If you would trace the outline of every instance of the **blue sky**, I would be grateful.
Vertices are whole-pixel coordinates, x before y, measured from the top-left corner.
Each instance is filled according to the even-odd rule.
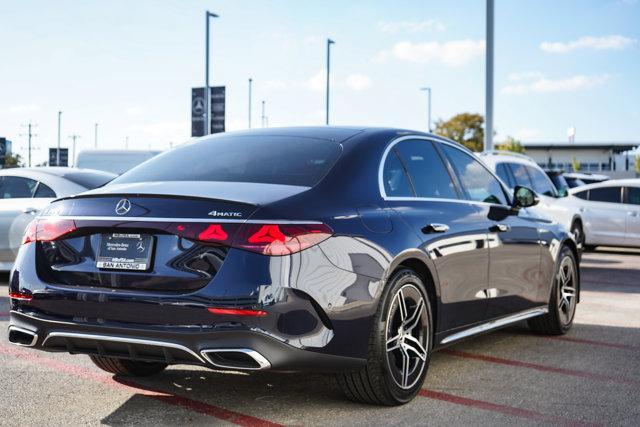
[[[433,87],[433,118],[447,118],[461,111],[484,112],[484,1],[310,1],[277,0],[271,1],[26,1],[4,2],[0,30],[0,134],[13,140],[18,153],[26,151],[25,122],[37,122],[34,160],[43,161],[47,148],[56,144],[56,113],[62,109],[62,145],[69,145],[69,134],[80,134],[78,149],[93,146],[93,124],[98,121],[100,148],[123,148],[128,136],[130,148],[165,148],[185,141],[190,135],[190,88],[204,83],[204,12],[207,8],[219,14],[212,27],[212,83],[227,85],[227,129],[242,129],[247,127],[247,78],[254,78],[254,126],[260,125],[260,100],[265,99],[270,126],[323,124],[324,117],[323,75],[326,37],[336,40],[332,53],[332,124],[392,126],[420,129],[426,128],[426,99],[419,87]],[[563,141],[570,125],[576,126],[576,141],[640,140],[640,0],[576,0],[572,1],[496,0],[495,97],[495,123],[498,141],[508,135],[527,141]]]

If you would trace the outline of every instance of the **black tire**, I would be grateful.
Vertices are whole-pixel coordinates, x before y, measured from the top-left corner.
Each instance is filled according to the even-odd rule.
[[[564,246],[561,251],[555,269],[552,288],[548,308],[548,313],[528,320],[529,327],[534,331],[541,334],[550,335],[562,335],[566,333],[571,329],[575,315],[577,304],[579,285],[579,278],[576,259],[570,247]]]
[[[154,375],[163,371],[167,366],[167,364],[158,362],[150,362],[136,361],[111,357],[99,356],[91,355],[90,357],[93,363],[98,367],[103,370],[116,375],[141,377]]]
[[[597,246],[593,245],[586,245],[586,243],[583,247],[583,250],[586,252],[592,252],[596,250]]]
[[[431,305],[424,284],[414,271],[407,269],[402,269],[393,274],[383,292],[374,320],[374,325],[371,332],[366,366],[359,371],[337,374],[338,383],[347,398],[356,402],[380,405],[400,405],[411,401],[421,389],[429,365],[433,336]],[[407,370],[397,367],[398,363],[404,367],[406,362]],[[387,337],[391,330],[394,335]],[[401,308],[400,297],[404,302]]]
[[[571,232],[574,236],[579,253],[585,250],[585,237],[583,227],[581,221],[575,221],[572,225]]]

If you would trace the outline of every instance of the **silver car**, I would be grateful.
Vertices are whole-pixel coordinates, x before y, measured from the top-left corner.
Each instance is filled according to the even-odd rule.
[[[9,271],[12,267],[26,227],[36,214],[53,200],[57,198],[70,196],[91,189],[100,187],[117,176],[108,172],[86,169],[58,167],[41,167],[39,168],[13,168],[0,170],[0,271]]]

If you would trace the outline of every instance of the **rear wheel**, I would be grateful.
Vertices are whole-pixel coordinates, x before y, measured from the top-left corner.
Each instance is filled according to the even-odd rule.
[[[583,251],[584,249],[585,236],[584,235],[582,224],[580,221],[575,221],[572,226],[571,228],[571,232],[574,236],[578,249],[579,252]]]
[[[102,370],[118,375],[127,376],[150,376],[158,373],[164,370],[167,366],[167,364],[158,362],[150,362],[134,361],[126,359],[122,359],[111,357],[90,355],[90,357],[93,363]]]
[[[569,247],[564,246],[561,252],[554,279],[554,284],[552,290],[548,308],[548,313],[542,316],[529,319],[528,323],[531,329],[542,334],[553,335],[561,335],[567,333],[572,326],[577,304],[577,292],[579,284],[578,280],[577,265],[574,255]]]
[[[354,401],[372,404],[397,405],[406,403],[413,399],[421,388],[428,368],[432,343],[432,319],[430,303],[424,285],[419,277],[411,270],[403,269],[393,275],[381,298],[370,340],[370,344],[366,366],[362,370],[338,375],[338,382],[346,396]]]

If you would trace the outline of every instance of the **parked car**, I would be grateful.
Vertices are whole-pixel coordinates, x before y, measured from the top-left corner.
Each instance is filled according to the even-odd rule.
[[[65,197],[101,186],[115,177],[115,175],[99,171],[60,167],[38,167],[36,168],[13,168],[0,170],[0,271],[9,271],[13,266],[26,227],[41,210],[58,197]]]
[[[76,166],[80,168],[86,168],[104,171],[119,175],[157,155],[162,152],[157,150],[100,150],[95,149],[91,150],[83,150],[78,154]]]
[[[563,170],[555,169],[544,169],[544,171],[554,185],[559,195],[563,197],[567,195],[571,187],[568,183],[564,175],[565,174]]]
[[[588,184],[603,182],[609,180],[610,178],[609,176],[600,174],[595,174],[583,172],[572,172],[568,173],[564,173],[563,175],[568,184],[570,188],[573,188]]]
[[[571,328],[579,296],[578,252],[571,235],[558,224],[533,220],[522,212],[537,202],[533,190],[518,186],[512,194],[467,148],[440,137],[406,130],[321,127],[266,129],[209,136],[160,155],[98,189],[53,202],[28,229],[10,283],[11,308],[9,342],[42,350],[88,354],[97,366],[116,375],[152,375],[172,364],[189,364],[225,370],[334,371],[346,395],[356,401],[393,405],[409,402],[421,389],[433,351],[471,336],[525,320],[539,333],[560,335]]]
[[[582,250],[584,230],[584,224],[578,209],[571,199],[567,191],[558,191],[551,180],[533,159],[521,154],[505,151],[489,151],[478,154],[483,162],[512,190],[517,186],[522,186],[533,189],[541,201],[538,205],[529,209],[532,215],[556,221],[564,226],[573,233],[580,249]]]
[[[599,245],[621,246],[640,247],[640,179],[626,179],[622,180],[609,180],[604,182],[582,186],[571,190],[585,223],[585,248],[592,249]]]

